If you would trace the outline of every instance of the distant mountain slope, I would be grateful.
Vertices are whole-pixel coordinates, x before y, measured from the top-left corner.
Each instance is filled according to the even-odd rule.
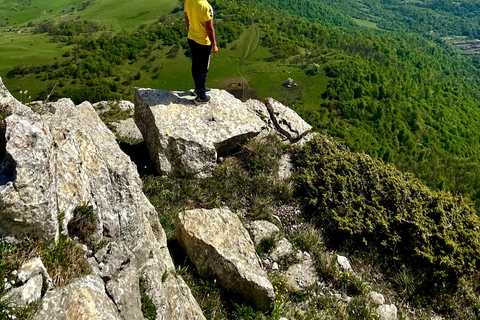
[[[20,26],[25,25],[30,22],[38,22],[46,20],[79,19],[92,20],[106,25],[118,30],[127,29],[133,29],[144,23],[149,23],[155,21],[162,15],[170,12],[179,4],[175,1],[167,0],[142,0],[138,1],[118,0],[49,0],[45,1],[37,0],[5,0],[0,2],[0,25],[9,26]]]
[[[480,37],[480,27],[478,20],[480,13],[480,2],[472,0],[464,0],[460,1],[444,0],[439,1],[429,0],[407,1],[399,0],[297,0],[254,0],[267,6],[287,11],[298,16],[316,20],[327,26],[337,26],[351,29],[355,27],[353,21],[359,26],[365,26],[368,22],[373,23],[379,28],[385,30],[406,31],[419,33],[436,37],[451,35],[474,37]]]

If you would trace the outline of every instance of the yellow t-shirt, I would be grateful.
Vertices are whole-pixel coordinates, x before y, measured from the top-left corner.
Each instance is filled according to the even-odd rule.
[[[184,10],[187,14],[189,21],[189,29],[188,38],[193,40],[199,44],[204,45],[210,45],[211,43],[208,37],[205,26],[207,22],[213,19],[213,10],[210,4],[205,0],[187,0],[184,6]]]

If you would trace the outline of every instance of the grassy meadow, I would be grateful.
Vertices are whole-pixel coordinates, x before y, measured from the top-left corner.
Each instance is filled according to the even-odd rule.
[[[61,63],[66,59],[61,56],[72,49],[73,45],[53,42],[47,34],[33,34],[31,25],[46,20],[58,22],[73,19],[79,19],[93,21],[114,32],[133,31],[142,25],[156,22],[160,16],[171,13],[178,6],[178,2],[169,0],[152,1],[146,0],[133,2],[108,0],[83,2],[74,0],[57,0],[45,2],[37,1],[7,1],[0,2],[0,21],[7,22],[0,25],[0,54],[2,61],[0,68],[0,75],[7,87],[18,100],[28,101],[29,95],[33,101],[39,94],[55,84],[56,80],[30,74],[21,78],[9,76],[9,72],[18,64],[35,65],[50,64],[56,62]],[[270,62],[265,60],[273,55],[267,49],[259,45],[263,33],[256,24],[244,29],[239,39],[220,49],[218,54],[211,56],[211,67],[207,81],[207,86],[223,89],[230,89],[234,83],[241,83],[252,92],[252,97],[263,98],[271,96],[295,107],[314,107],[318,105],[318,101],[327,84],[325,75],[307,76],[303,69],[276,61]],[[133,87],[148,87],[169,90],[189,90],[194,86],[190,76],[190,59],[184,55],[184,50],[180,50],[174,59],[167,58],[167,54],[173,47],[157,45],[151,52],[149,57],[139,58],[135,63],[122,65],[121,68],[133,76],[140,72],[141,77],[132,81],[132,89],[128,99],[133,101]],[[287,78],[292,78],[300,85],[296,88],[286,89],[282,85]],[[20,95],[21,90],[30,93],[25,97]]]

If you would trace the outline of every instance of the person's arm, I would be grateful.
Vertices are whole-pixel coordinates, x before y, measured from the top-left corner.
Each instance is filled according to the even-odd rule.
[[[189,29],[189,23],[190,25],[189,20],[186,10],[184,13],[185,13],[185,18],[187,26],[187,29]]]
[[[209,21],[206,21],[206,26],[205,24],[207,35],[212,44],[212,53],[214,53],[214,54],[218,52],[218,49],[215,38],[215,31],[213,25],[213,19]]]

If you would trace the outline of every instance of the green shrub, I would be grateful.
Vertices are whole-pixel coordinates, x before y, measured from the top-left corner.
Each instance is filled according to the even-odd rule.
[[[276,242],[275,241],[275,236],[270,236],[272,237],[263,238],[260,242],[260,243],[256,248],[257,253],[261,256],[268,254],[272,251],[275,246]]]
[[[480,222],[473,207],[465,203],[463,199],[444,192],[434,193],[410,174],[401,173],[392,166],[377,160],[372,160],[368,155],[355,153],[323,136],[319,135],[298,152],[297,163],[299,170],[296,178],[305,196],[307,208],[304,212],[311,212],[311,219],[325,230],[327,243],[332,246],[371,251],[376,253],[388,267],[394,268],[397,263],[406,265],[415,271],[419,278],[428,279],[435,283],[454,283],[458,278],[475,270],[480,251],[479,232]]]

